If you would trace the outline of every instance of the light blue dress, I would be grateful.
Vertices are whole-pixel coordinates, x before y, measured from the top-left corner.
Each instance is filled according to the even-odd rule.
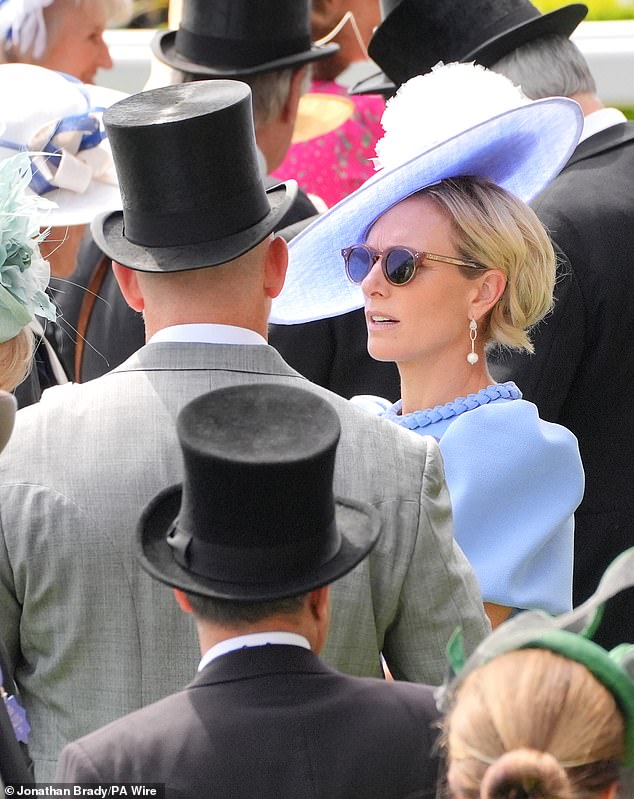
[[[437,439],[443,456],[453,511],[455,537],[471,563],[479,580],[484,601],[520,609],[540,608],[555,614],[571,610],[574,524],[573,514],[583,497],[584,476],[576,437],[564,427],[541,420],[535,405],[522,399],[521,393],[513,382],[488,386],[479,392],[435,408],[401,415],[401,402],[392,405],[378,398],[360,397],[353,401],[420,435],[431,435]]]

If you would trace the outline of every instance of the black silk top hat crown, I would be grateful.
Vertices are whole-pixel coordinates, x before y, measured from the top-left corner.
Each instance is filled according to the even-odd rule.
[[[445,63],[474,61],[488,68],[516,48],[537,38],[551,34],[570,35],[589,11],[585,5],[578,3],[568,5],[544,15],[528,0],[400,0],[383,2],[384,19],[373,35],[368,50],[370,56],[385,73],[370,77],[354,87],[352,94],[377,92],[392,94],[400,85],[416,75],[426,73],[440,61]]]
[[[257,159],[250,90],[246,84],[235,81],[216,80],[169,86],[131,96],[107,109],[103,117],[112,150],[121,192],[123,210],[103,214],[95,219],[91,228],[96,243],[112,260],[137,270],[153,272],[180,271],[222,264],[234,259],[256,246],[274,230],[295,196],[297,188],[293,180],[265,190]]]
[[[181,23],[178,30],[158,33],[152,43],[153,54],[160,60],[176,69],[190,73],[212,77],[238,77],[296,67],[331,55],[339,49],[337,44],[318,45],[311,42],[310,27],[310,0],[183,0]]]
[[[379,516],[372,506],[333,496],[333,476],[340,426],[337,414],[328,402],[312,392],[285,385],[253,384],[217,389],[194,400],[184,407],[177,418],[177,432],[184,458],[184,482],[161,492],[145,509],[138,528],[141,564],[155,579],[199,595],[242,601],[263,601],[298,595],[336,580],[357,565],[376,543],[380,530]]]

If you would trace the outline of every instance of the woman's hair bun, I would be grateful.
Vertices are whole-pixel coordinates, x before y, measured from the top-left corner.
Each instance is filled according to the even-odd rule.
[[[481,782],[480,795],[481,799],[568,799],[572,796],[570,783],[565,770],[551,754],[526,748],[506,752],[488,768]]]

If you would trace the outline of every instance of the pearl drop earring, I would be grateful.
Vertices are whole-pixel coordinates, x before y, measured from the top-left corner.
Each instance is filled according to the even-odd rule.
[[[469,325],[469,335],[471,343],[471,351],[467,354],[466,359],[470,365],[474,365],[478,362],[479,358],[478,354],[475,351],[475,341],[477,337],[477,322],[473,319],[471,319]]]

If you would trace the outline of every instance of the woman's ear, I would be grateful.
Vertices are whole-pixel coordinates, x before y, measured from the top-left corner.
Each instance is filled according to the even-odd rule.
[[[482,276],[480,280],[476,281],[477,289],[474,294],[471,304],[471,311],[469,316],[477,321],[487,314],[496,304],[502,296],[505,290],[507,283],[507,278],[501,270],[497,269],[489,269]]]

